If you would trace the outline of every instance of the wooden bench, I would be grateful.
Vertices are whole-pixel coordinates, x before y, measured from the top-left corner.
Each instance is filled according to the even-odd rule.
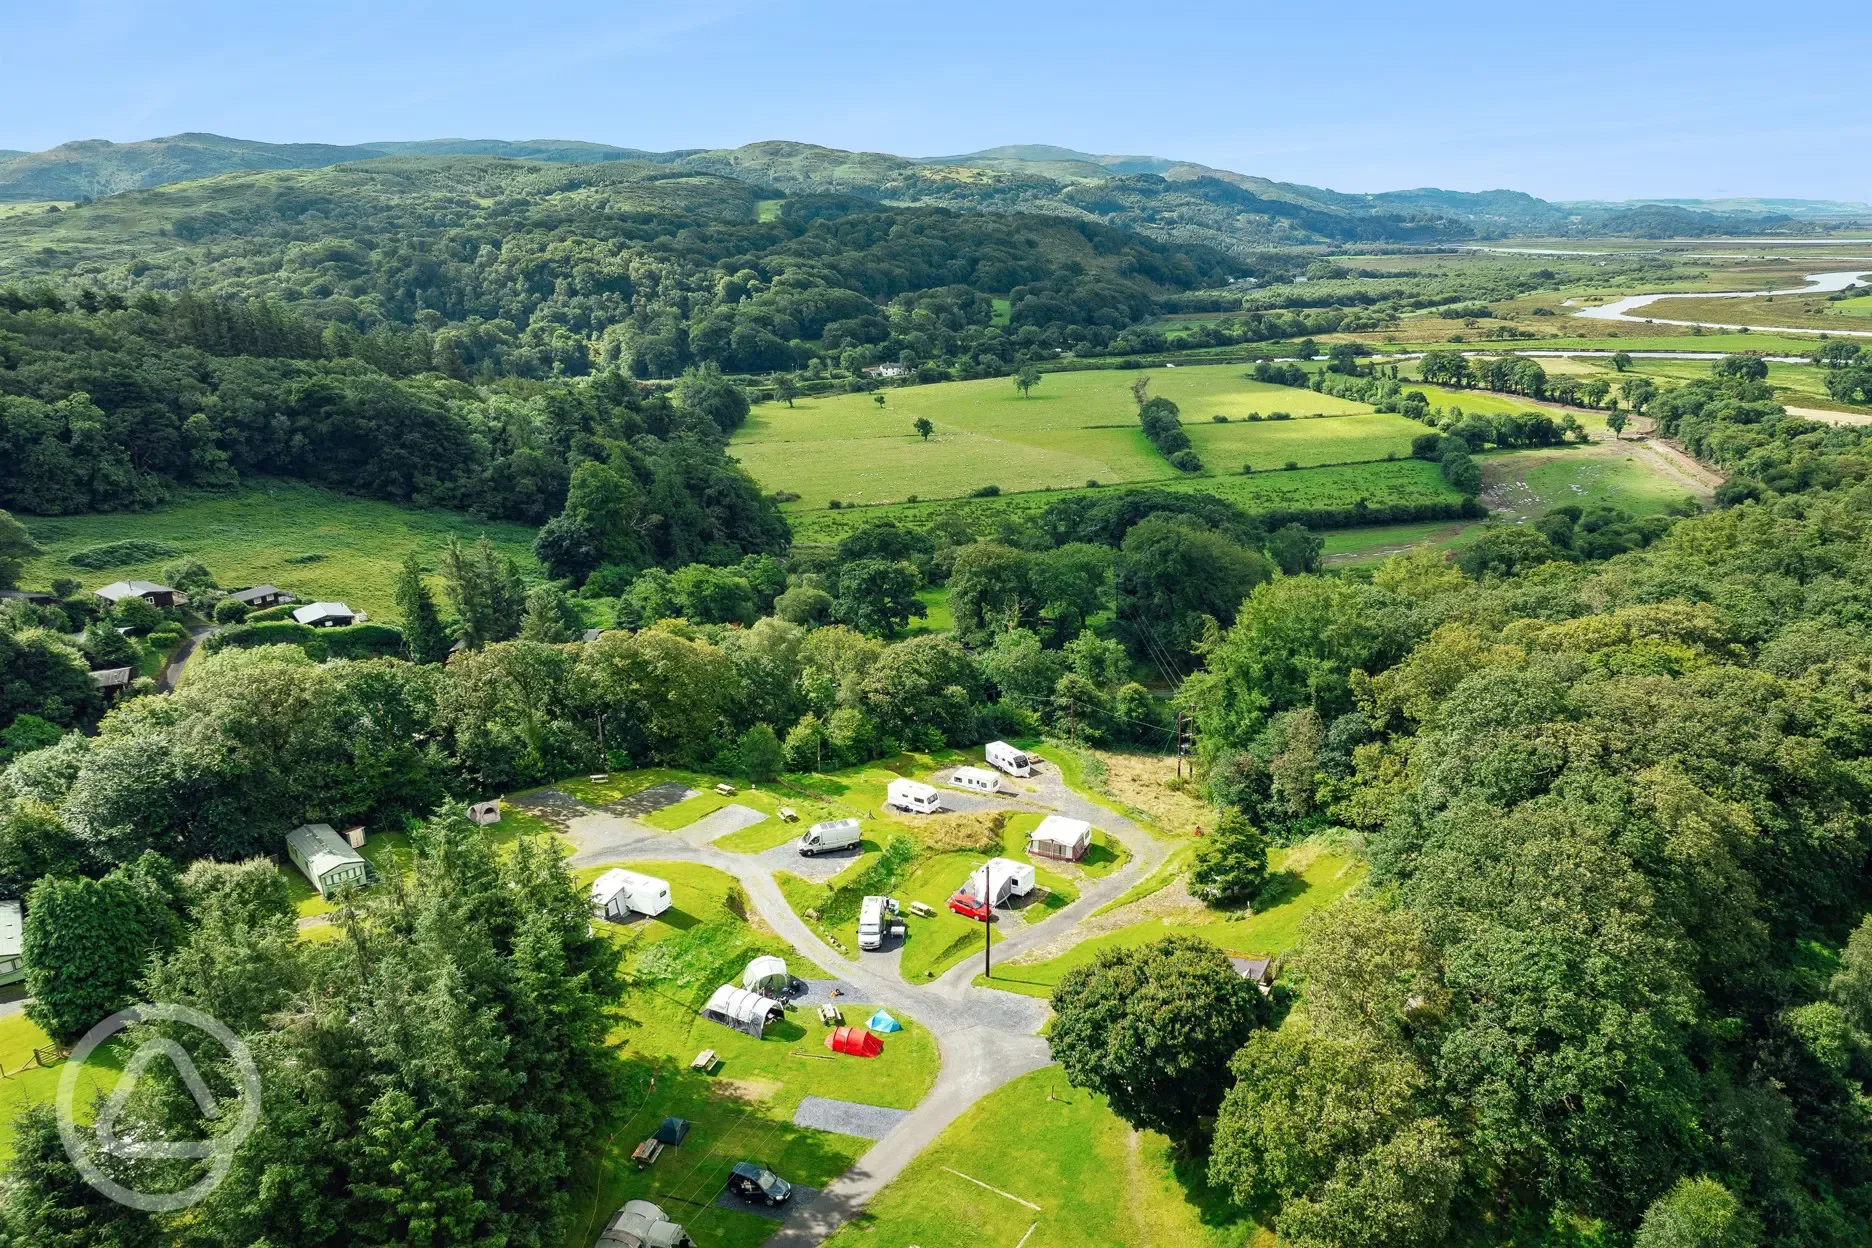
[[[663,1143],[654,1137],[650,1137],[639,1144],[633,1152],[632,1159],[640,1170],[652,1165],[658,1158],[665,1147]]]
[[[703,1050],[694,1058],[690,1065],[690,1069],[706,1072],[712,1068],[717,1058],[716,1051],[711,1048]]]

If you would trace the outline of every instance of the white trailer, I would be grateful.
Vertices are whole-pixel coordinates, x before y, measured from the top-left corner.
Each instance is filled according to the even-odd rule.
[[[797,850],[800,855],[810,857],[859,845],[861,840],[861,823],[856,817],[815,823],[797,841]]]
[[[990,905],[997,906],[1005,905],[1010,898],[1023,897],[1032,892],[1036,882],[1035,868],[1030,864],[997,857],[982,865],[970,876],[967,888],[975,897],[987,900]]]
[[[1024,778],[1032,775],[1039,759],[1002,741],[994,741],[985,746],[985,758],[990,765],[1012,776]]]
[[[985,769],[969,767],[961,767],[956,769],[951,778],[951,783],[959,788],[986,794],[994,794],[999,792],[999,781],[994,772]]]
[[[887,805],[911,813],[936,813],[940,808],[940,794],[933,786],[906,779],[894,779],[887,785]]]
[[[671,903],[670,886],[666,880],[614,867],[593,880],[590,897],[593,912],[596,917],[612,921],[623,921],[633,912],[653,917],[669,910]]]

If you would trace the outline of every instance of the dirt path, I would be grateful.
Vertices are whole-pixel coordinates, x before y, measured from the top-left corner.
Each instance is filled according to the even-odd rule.
[[[191,630],[187,638],[172,658],[157,683],[157,691],[162,692],[171,692],[179,682],[186,665],[203,639],[219,630],[212,626],[202,626]]]
[[[1707,501],[1713,492],[1727,480],[1722,473],[1699,461],[1673,442],[1649,436],[1625,441],[1624,446],[1637,449],[1656,467],[1690,486],[1692,490]]]

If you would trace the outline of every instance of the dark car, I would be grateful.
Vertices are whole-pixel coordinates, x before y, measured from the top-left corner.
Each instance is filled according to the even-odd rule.
[[[762,1202],[770,1206],[781,1204],[792,1196],[792,1185],[765,1167],[756,1163],[742,1162],[734,1165],[729,1181],[729,1189],[744,1200]]]

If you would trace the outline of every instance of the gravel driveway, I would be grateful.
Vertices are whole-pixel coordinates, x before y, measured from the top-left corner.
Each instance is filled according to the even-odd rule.
[[[793,1119],[795,1125],[876,1140],[881,1139],[908,1115],[908,1111],[808,1095],[800,1102]]]

